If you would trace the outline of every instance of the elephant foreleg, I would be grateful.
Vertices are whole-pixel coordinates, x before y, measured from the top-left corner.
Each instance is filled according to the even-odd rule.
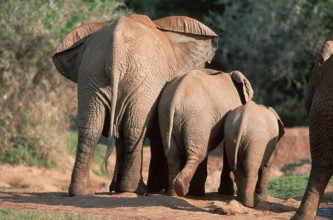
[[[295,215],[292,219],[304,219],[306,220],[315,219],[315,218],[319,204],[320,199],[323,194],[326,187],[332,175],[332,171],[333,171],[332,167],[328,167],[326,168],[330,170],[318,170],[313,168],[315,167],[312,167],[306,190],[304,195],[300,206]]]

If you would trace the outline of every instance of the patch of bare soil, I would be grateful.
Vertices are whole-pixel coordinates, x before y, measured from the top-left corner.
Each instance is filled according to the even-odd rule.
[[[96,196],[68,197],[66,192],[70,181],[71,169],[58,170],[23,166],[0,165],[0,207],[5,208],[32,210],[42,210],[50,213],[65,214],[86,214],[96,216],[105,216],[117,219],[169,219],[173,218],[184,219],[290,219],[300,204],[301,196],[285,200],[269,197],[267,202],[261,203],[254,209],[245,207],[235,200],[235,197],[216,194],[219,183],[222,161],[221,151],[217,150],[209,156],[208,169],[209,176],[207,180],[205,197],[172,197],[160,194],[153,194],[146,196],[140,196],[131,193],[109,194],[108,189],[112,174],[112,168],[109,179],[92,174],[91,178],[96,188]],[[272,177],[282,176],[289,172],[293,174],[309,172],[309,159],[308,132],[307,128],[286,129],[286,135],[282,138],[275,156],[272,173]],[[143,175],[146,180],[150,155],[150,148],[144,148],[144,163]],[[114,153],[110,159],[111,163],[110,168],[114,165],[115,157]],[[73,163],[73,159],[69,157],[70,167]],[[328,207],[328,204],[321,204],[320,207]],[[332,192],[332,186],[325,191]],[[316,219],[325,219],[323,216]]]

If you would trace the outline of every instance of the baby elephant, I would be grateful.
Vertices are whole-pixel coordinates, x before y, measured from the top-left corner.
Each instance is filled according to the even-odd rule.
[[[217,147],[224,137],[220,134],[223,129],[225,115],[231,110],[251,100],[253,96],[253,91],[250,83],[242,73],[238,71],[233,71],[230,73],[225,73],[207,70],[194,70],[184,76],[177,78],[166,84],[159,101],[158,112],[159,122],[164,150],[167,157],[169,176],[169,187],[168,194],[173,195],[184,196],[188,191],[190,195],[202,196],[206,193],[204,187],[207,174],[207,156],[208,152]],[[227,184],[221,182],[221,185],[226,186]]]
[[[223,167],[224,172],[230,173],[232,171],[234,172],[235,180],[238,190],[237,197],[245,206],[252,207],[256,206],[257,200],[262,201],[266,200],[267,196],[267,188],[269,177],[269,170],[273,156],[273,153],[279,140],[284,134],[284,127],[281,120],[273,108],[268,108],[251,101],[243,105],[238,107],[230,111],[226,117],[224,128],[224,143],[223,141],[225,155],[227,162]]]

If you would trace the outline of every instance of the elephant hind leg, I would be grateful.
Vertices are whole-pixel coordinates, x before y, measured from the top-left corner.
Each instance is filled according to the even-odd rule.
[[[236,171],[235,178],[236,182],[238,191],[237,194],[237,199],[246,206],[249,207],[255,207],[257,202],[255,196],[254,192],[255,188],[255,184],[257,180],[257,177],[255,176],[245,176],[244,174],[240,174],[237,172]]]
[[[189,190],[189,195],[198,196],[204,196],[205,194],[205,184],[207,177],[207,165],[208,157],[206,157],[199,165],[190,183]]]
[[[175,196],[177,195],[174,189],[174,186],[176,179],[178,176],[180,172],[181,162],[181,156],[177,145],[173,139],[171,141],[170,149],[167,154],[168,171],[169,185],[168,191],[168,195]]]
[[[93,195],[95,192],[90,180],[90,167],[91,161],[99,139],[101,135],[103,126],[104,118],[104,113],[105,109],[103,108],[98,114],[92,113],[83,114],[79,115],[79,120],[78,143],[75,163],[73,169],[69,191],[69,196],[82,195]]]
[[[259,168],[257,185],[256,186],[256,195],[259,202],[263,202],[267,200],[267,190],[268,186],[270,169],[272,160],[273,159],[273,155],[275,148],[275,146],[273,149],[268,152],[269,156],[266,162],[263,166]],[[277,144],[273,145],[276,146],[276,145]],[[265,156],[264,157],[265,159]]]
[[[120,192],[132,192],[136,193],[140,195],[144,195],[148,193],[147,187],[143,180],[142,173],[142,162],[143,144],[145,137],[146,133],[144,128],[137,128],[130,124],[126,124],[123,129],[124,133],[124,160],[122,172],[122,178],[120,184]]]
[[[185,196],[188,191],[189,186],[190,182],[194,175],[195,171],[196,171],[199,164],[200,163],[204,160],[205,157],[203,156],[197,156],[199,155],[193,156],[189,155],[187,159],[186,163],[184,167],[180,173],[176,178],[175,182],[174,183],[174,189],[178,196]]]

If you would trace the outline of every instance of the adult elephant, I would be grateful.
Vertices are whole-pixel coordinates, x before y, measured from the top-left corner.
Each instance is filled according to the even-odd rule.
[[[152,21],[147,16],[134,14],[127,16],[123,16],[111,23],[92,23],[84,25],[74,30],[65,36],[53,57],[53,62],[60,73],[69,79],[77,83],[78,89],[78,142],[76,158],[69,189],[69,195],[90,195],[95,193],[89,178],[91,158],[101,135],[110,137],[110,148],[116,139],[117,155],[116,170],[110,190],[143,194],[147,192],[147,188],[142,179],[142,150],[145,137],[151,138],[152,146],[152,161],[150,165],[150,174],[155,172],[161,160],[160,156],[164,154],[154,146],[160,143],[159,133],[156,129],[157,125],[157,100],[162,89],[166,82],[171,80],[177,76],[185,74],[191,70],[203,67],[207,61],[210,62],[217,48],[218,35],[201,23],[191,18],[180,16],[167,17]],[[155,185],[156,178],[150,176],[147,184]]]
[[[175,79],[167,84],[163,90],[159,103],[158,110],[158,114],[160,127],[164,149],[167,157],[169,176],[169,187],[168,194],[183,196],[189,191],[190,195],[202,196],[206,193],[204,187],[207,174],[207,153],[217,147],[223,138],[223,127],[225,116],[227,112],[251,100],[253,96],[253,91],[250,83],[242,73],[238,71],[234,71],[230,73],[225,73],[217,71],[205,70],[193,70],[189,74]],[[227,191],[232,189],[232,183],[226,182],[227,178],[222,175],[220,187]],[[185,166],[181,161],[186,157]]]
[[[316,215],[320,199],[333,173],[333,120],[333,85],[333,39],[325,42],[320,55],[318,56],[310,79],[305,97],[305,104],[309,119],[310,143],[310,148],[312,163],[310,175],[305,193],[300,206],[293,218],[294,219],[314,219]]]
[[[249,102],[232,110],[227,114],[224,125],[224,136],[223,145],[225,154],[223,155],[227,160],[227,164],[223,164],[223,170],[228,173],[233,172],[235,177],[235,181],[237,185],[237,198],[245,205],[249,207],[255,207],[258,201],[265,201],[267,197],[267,189],[269,177],[269,170],[278,141],[284,134],[284,127],[280,118],[273,108],[259,105],[252,101]]]

